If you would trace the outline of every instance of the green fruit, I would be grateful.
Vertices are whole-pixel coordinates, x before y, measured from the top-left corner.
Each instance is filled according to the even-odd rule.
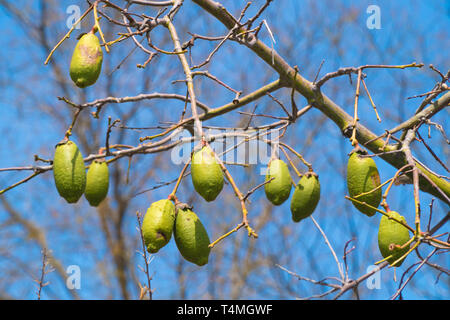
[[[168,243],[172,236],[175,218],[175,205],[169,199],[162,199],[151,204],[147,211],[142,224],[142,231],[145,245],[148,252],[153,253],[157,252]]]
[[[103,201],[107,195],[109,186],[109,171],[107,163],[103,161],[94,160],[91,164],[87,173],[87,179],[86,183],[85,196],[88,201],[90,205],[95,207],[99,205]]]
[[[96,82],[100,74],[102,65],[103,54],[98,37],[92,33],[87,33],[82,36],[75,48],[72,57],[70,67],[70,76],[77,86],[81,88],[84,88],[93,84]]]
[[[391,255],[393,256],[387,260],[391,265],[409,250],[409,246],[404,246],[406,247],[402,249],[394,247],[397,245],[402,245],[410,240],[409,231],[408,229],[396,221],[387,217],[384,214],[381,218],[380,223],[378,234],[378,243],[379,249],[383,257],[386,258]],[[392,217],[406,224],[406,219],[395,211],[389,211],[388,214]],[[403,263],[404,259],[403,259],[394,266],[399,266]]]
[[[208,202],[215,200],[223,188],[224,181],[221,167],[215,158],[213,149],[205,145],[201,150],[194,153],[192,157],[191,166],[191,177],[195,190]]]
[[[293,196],[291,200],[291,208],[292,218],[294,222],[298,222],[301,220],[306,218],[311,215],[314,211],[317,205],[320,198],[320,184],[317,175],[313,173],[307,173],[302,176],[295,188]]]
[[[86,181],[86,172],[83,157],[76,144],[70,140],[57,144],[55,151],[53,163],[53,171],[55,184],[58,192],[68,203],[76,203],[85,191]]]
[[[291,187],[292,183],[289,171],[287,164],[283,161],[279,159],[276,159],[269,162],[265,181],[271,180],[269,179],[274,178],[274,179],[265,185],[265,193],[267,198],[272,204],[276,205],[280,205],[288,199],[291,191]]]
[[[382,192],[381,188],[362,196],[358,197],[356,196],[370,191],[381,185],[380,184],[380,176],[374,160],[368,157],[362,158],[359,156],[363,153],[357,151],[352,153],[348,160],[347,173],[347,184],[350,197],[354,198],[359,201],[364,202],[374,207],[378,207],[381,201]],[[364,205],[351,201],[357,209],[368,216],[372,216],[375,214],[376,210],[370,208]]]
[[[183,257],[188,261],[198,265],[198,266],[202,266],[208,263],[208,261],[210,250],[209,246],[210,242],[209,237],[206,230],[196,214],[189,209],[179,209],[177,215],[174,230],[174,236],[177,247]]]

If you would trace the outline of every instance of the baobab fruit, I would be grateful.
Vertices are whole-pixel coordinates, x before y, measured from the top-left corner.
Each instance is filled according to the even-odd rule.
[[[208,234],[206,230],[197,215],[190,209],[187,208],[178,210],[174,228],[174,236],[177,247],[184,259],[199,266],[202,266],[208,263],[210,248],[209,246],[210,242]]]
[[[83,157],[76,144],[72,141],[67,140],[60,143],[56,146],[53,163],[53,172],[55,184],[58,192],[68,203],[76,203],[85,191],[86,181],[86,172]]]
[[[392,257],[387,260],[391,266],[396,261],[403,256],[409,249],[409,245],[407,245],[403,248],[399,248],[410,240],[409,231],[405,226],[391,218],[394,218],[406,224],[405,218],[398,213],[394,211],[389,211],[388,213],[389,217],[384,215],[381,217],[378,234],[378,244],[381,255],[386,258],[392,255]],[[399,266],[403,263],[404,259],[402,259],[394,266]]]
[[[317,205],[320,198],[320,185],[317,174],[312,172],[308,172],[302,176],[294,190],[293,196],[291,200],[291,212],[293,221],[297,222],[310,216],[314,211]]]
[[[84,88],[93,84],[96,82],[100,74],[102,66],[103,54],[98,37],[92,32],[82,35],[75,48],[72,57],[70,67],[70,77],[79,88]]]
[[[107,195],[109,187],[109,171],[108,166],[106,162],[102,160],[93,160],[88,170],[87,174],[87,178],[85,192],[85,198],[89,201],[90,205],[96,207],[104,200]]]
[[[369,157],[360,157],[365,153],[359,150],[351,153],[348,161],[347,170],[347,184],[350,197],[351,197],[361,202],[364,202],[375,208],[378,207],[381,201],[382,192],[381,187],[375,190],[374,189],[380,186],[380,178],[378,170],[374,160]],[[376,210],[362,204],[352,201],[353,205],[361,212],[370,217],[375,214]]]
[[[142,231],[144,242],[148,252],[153,253],[157,252],[169,242],[172,236],[175,218],[175,205],[169,199],[162,199],[151,204],[144,217],[142,225]]]
[[[213,150],[208,146],[204,146],[201,150],[196,152],[192,155],[191,166],[191,174],[192,182],[196,191],[208,202],[215,200],[223,188],[224,181],[221,167],[217,161]]]
[[[277,206],[285,202],[289,197],[291,190],[292,183],[289,171],[287,164],[283,161],[279,159],[274,159],[269,162],[267,170],[265,181],[267,181],[273,178],[273,179],[265,185],[265,193],[268,200],[273,204]]]

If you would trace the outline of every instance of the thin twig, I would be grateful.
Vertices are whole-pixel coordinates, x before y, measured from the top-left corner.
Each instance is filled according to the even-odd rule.
[[[142,230],[141,214],[138,210],[136,213],[141,241],[142,247],[142,255],[144,259],[145,265],[145,272],[147,280],[147,290],[149,297],[151,301],[153,297],[153,291],[151,288],[151,281],[152,279],[149,272],[149,264],[151,260],[148,259],[147,256],[144,238]]]

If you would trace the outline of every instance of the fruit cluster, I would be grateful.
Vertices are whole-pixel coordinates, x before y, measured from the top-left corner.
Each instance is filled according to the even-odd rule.
[[[207,232],[197,215],[189,208],[185,206],[177,207],[170,199],[162,199],[151,204],[145,215],[142,226],[142,232],[147,251],[151,253],[156,253],[170,241],[173,232],[176,244],[182,256],[188,261],[201,266],[205,265],[208,261],[210,250],[209,246],[210,242]]]
[[[357,148],[350,153],[347,166],[347,187],[354,207],[369,217],[375,216],[382,198],[382,191],[379,173],[374,160],[363,150]],[[388,209],[387,212],[388,216],[383,215],[380,221],[378,236],[378,243],[381,254],[391,265],[400,266],[405,258],[400,259],[409,249],[408,243],[410,239],[408,230],[405,226],[406,222],[404,217],[397,213]],[[312,215],[320,198],[320,185],[317,174],[311,170],[302,176],[295,188],[290,207],[293,221],[298,222]],[[265,193],[268,200],[274,205],[279,206],[289,198],[292,182],[287,164],[279,159],[274,159],[269,162],[266,177]]]
[[[207,264],[210,251],[209,235],[198,217],[187,205],[180,205],[176,197],[171,195],[166,199],[162,199],[151,204],[146,213],[142,227],[144,242],[149,252],[156,253],[170,241],[173,232],[176,244],[181,254],[186,260],[201,266]],[[91,206],[98,206],[107,196],[109,184],[108,164],[103,160],[93,160],[86,175],[84,160],[76,144],[67,138],[56,146],[53,164],[55,185],[60,195],[69,203],[76,203],[83,193]],[[369,217],[375,216],[382,198],[382,187],[378,170],[374,160],[358,147],[350,153],[347,166],[347,185],[350,198],[355,208]],[[99,40],[95,35],[95,28],[90,32],[81,36],[74,50],[70,66],[70,77],[78,87],[84,88],[93,84],[97,81],[101,71],[103,55]],[[194,189],[208,202],[214,201],[223,189],[224,179],[222,168],[217,161],[215,152],[205,143],[200,150],[193,153],[191,160],[191,176]],[[410,240],[405,218],[396,212],[387,210],[387,215],[383,215],[380,221],[378,236],[379,249],[382,255],[390,264],[401,265],[403,261],[402,256],[409,251],[408,241]],[[313,214],[320,199],[320,185],[318,176],[311,168],[303,175],[295,186],[290,205],[292,220],[297,223]],[[280,206],[290,197],[293,182],[287,164],[279,158],[272,158],[268,165],[264,186],[267,199],[275,206]]]
[[[310,216],[314,211],[320,199],[320,184],[318,179],[318,175],[311,171],[309,171],[301,177],[295,188],[290,207],[293,221],[298,222]],[[265,193],[268,200],[274,205],[278,206],[285,202],[289,198],[291,190],[292,184],[291,178],[287,164],[280,159],[274,159],[269,162],[266,177],[266,181],[270,181],[265,186]]]
[[[359,148],[355,148],[350,155],[347,166],[347,187],[354,206],[362,213],[370,217],[374,216],[378,209],[382,198],[382,193],[379,173],[375,162],[372,158],[367,156],[367,153]],[[404,217],[397,213],[388,209],[387,212],[388,216],[382,215],[380,222],[378,236],[378,243],[381,254],[391,265],[400,266],[403,262],[404,258],[396,263],[409,249],[408,242],[410,238],[408,229],[399,222],[403,222],[406,226],[406,221]]]
[[[107,163],[102,160],[93,160],[90,165],[86,175],[85,164],[81,153],[76,144],[72,141],[65,139],[56,146],[53,163],[53,172],[55,184],[58,192],[68,203],[77,203],[80,197],[84,194],[90,205],[96,207],[106,198],[109,187],[109,171]]]
[[[155,253],[168,243],[171,238],[173,230],[176,245],[183,258],[199,266],[202,266],[208,263],[210,251],[210,240],[207,232],[197,215],[187,205],[178,203],[175,197],[169,196],[170,199],[163,199],[151,204],[147,211],[143,222],[142,229],[145,245],[150,253]],[[193,185],[196,191],[208,202],[215,200],[223,188],[224,180],[222,170],[215,157],[214,151],[208,146],[204,146],[198,151],[193,153],[191,160],[191,176]],[[172,204],[172,199],[177,204]]]
[[[84,194],[90,205],[96,207],[106,198],[109,186],[109,173],[107,163],[103,160],[95,160],[91,162],[88,172],[86,174],[84,161],[81,153],[75,143],[66,137],[63,141],[56,146],[53,163],[54,180],[58,193],[69,203],[77,203],[80,197]],[[71,78],[78,87],[84,88],[93,84],[97,81],[101,71],[103,58],[103,54],[98,37],[95,34],[96,29],[94,27],[90,32],[81,35],[72,55],[69,72]]]

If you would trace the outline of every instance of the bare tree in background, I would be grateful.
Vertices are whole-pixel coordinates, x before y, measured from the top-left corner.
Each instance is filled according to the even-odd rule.
[[[9,39],[11,48],[28,56],[9,57],[10,66],[3,68],[18,78],[2,79],[2,92],[12,95],[10,110],[16,113],[30,135],[19,144],[12,143],[22,128],[6,124],[5,164],[0,169],[1,236],[0,265],[3,276],[0,285],[0,297],[30,296],[44,261],[52,266],[50,285],[40,288],[38,297],[127,299],[144,298],[203,298],[207,299],[280,298],[359,298],[372,297],[363,283],[378,270],[387,270],[388,264],[383,261],[374,272],[365,268],[380,259],[375,239],[367,237],[379,224],[359,214],[346,199],[345,168],[348,150],[357,145],[367,149],[385,171],[383,181],[394,184],[388,195],[389,206],[403,212],[413,231],[413,249],[396,282],[386,279],[388,298],[402,297],[405,286],[416,291],[424,289],[414,283],[414,275],[427,269],[425,281],[440,281],[449,275],[445,258],[450,246],[444,229],[449,218],[448,138],[446,134],[450,96],[444,54],[430,65],[417,62],[426,60],[427,53],[422,43],[427,35],[416,30],[417,41],[403,49],[401,40],[412,31],[397,32],[385,49],[366,27],[356,33],[351,46],[345,29],[359,30],[365,7],[347,7],[335,1],[283,1],[217,2],[209,0],[179,1],[78,1],[87,14],[81,23],[81,31],[89,30],[97,20],[104,52],[102,76],[94,86],[82,90],[75,87],[68,75],[68,64],[78,30],[67,30],[65,4],[49,0],[33,3],[0,1],[1,7],[15,24],[12,28],[22,35],[17,43]],[[199,269],[175,254],[173,243],[153,257],[143,256],[136,211],[144,212],[153,201],[166,197],[182,174],[183,163],[175,165],[168,159],[184,144],[195,146],[202,139],[215,145],[232,140],[231,154],[242,144],[249,155],[252,143],[266,144],[270,156],[271,136],[279,136],[291,164],[291,173],[307,171],[309,163],[320,176],[323,187],[320,204],[312,218],[295,225],[284,210],[271,206],[261,193],[263,178],[258,164],[230,162],[223,158],[228,184],[218,200],[208,204],[194,192],[189,177],[182,178],[176,197],[194,206],[213,239],[209,265]],[[58,199],[51,176],[53,147],[69,130],[85,156],[86,163],[106,156],[97,150],[107,148],[111,183],[108,198],[95,210],[82,203],[70,207]],[[90,260],[82,270],[83,290],[71,290],[66,286],[68,265]],[[424,77],[430,86],[425,93],[417,83]],[[381,96],[389,96],[391,105],[378,105]],[[431,288],[418,294],[429,299],[435,294]],[[324,20],[324,6],[337,14]],[[395,86],[383,86],[383,78],[394,79]],[[68,31],[71,38],[54,48]],[[290,9],[294,18],[284,19]],[[365,61],[355,66],[352,61]],[[94,20],[94,10],[100,19]]]

